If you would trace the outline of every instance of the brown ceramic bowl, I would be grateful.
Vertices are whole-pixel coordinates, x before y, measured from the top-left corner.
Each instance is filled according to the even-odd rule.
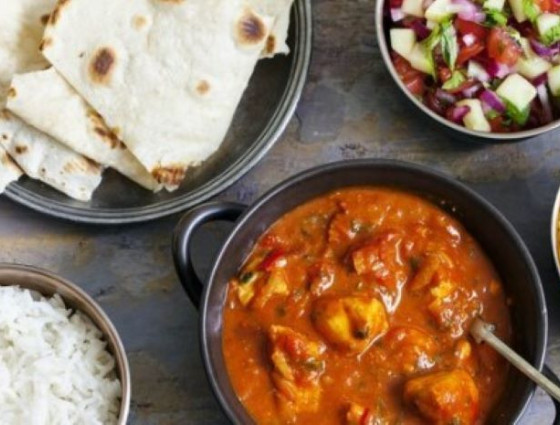
[[[129,412],[131,388],[129,366],[124,347],[114,326],[108,317],[91,297],[82,290],[72,283],[45,270],[25,265],[7,264],[0,264],[0,286],[17,286],[38,292],[46,297],[51,297],[56,294],[62,297],[67,308],[78,310],[90,318],[95,325],[100,329],[104,336],[108,346],[108,351],[116,358],[116,371],[122,385],[121,402],[118,425],[126,425]]]

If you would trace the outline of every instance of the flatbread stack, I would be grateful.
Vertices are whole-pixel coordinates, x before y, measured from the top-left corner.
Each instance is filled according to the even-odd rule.
[[[182,182],[190,168],[198,165],[218,150],[230,126],[236,109],[259,59],[289,52],[286,42],[292,0],[58,0],[4,0],[0,17],[0,109],[4,104],[7,109],[0,114],[0,186],[19,177],[20,169],[6,157],[6,151],[27,175],[40,180],[78,200],[88,201],[101,181],[102,171],[108,166],[149,190],[175,190]]]

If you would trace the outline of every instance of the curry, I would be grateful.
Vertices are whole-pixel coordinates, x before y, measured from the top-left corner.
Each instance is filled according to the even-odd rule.
[[[262,235],[238,273],[229,283],[223,326],[223,351],[230,379],[238,397],[258,424],[311,424],[340,425],[415,424],[464,425],[485,423],[505,384],[507,366],[490,347],[475,344],[467,332],[473,318],[479,316],[496,326],[496,334],[506,341],[510,340],[511,328],[507,300],[498,275],[478,244],[455,219],[433,204],[415,195],[393,189],[375,188],[350,188],[330,193],[299,206],[282,217]]]

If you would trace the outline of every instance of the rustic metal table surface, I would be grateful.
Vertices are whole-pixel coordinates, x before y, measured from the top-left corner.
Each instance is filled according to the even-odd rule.
[[[383,67],[374,32],[374,0],[314,0],[315,33],[313,62],[303,99],[284,136],[260,165],[219,198],[249,203],[280,180],[309,167],[341,159],[370,157],[393,158],[425,164],[453,175],[470,185],[501,210],[524,238],[539,268],[546,292],[550,320],[548,362],[555,371],[560,373],[560,282],[554,268],[549,239],[549,218],[555,193],[560,182],[560,132],[519,144],[484,146],[467,145],[441,132],[400,94]],[[171,234],[179,216],[145,224],[117,227],[94,227],[63,222],[35,213],[1,198],[0,203],[0,261],[25,263],[48,268],[74,281],[90,293],[105,309],[119,330],[128,353],[132,371],[133,399],[130,423],[135,425],[226,424],[226,420],[213,398],[206,380],[198,350],[198,316],[179,284],[173,268],[170,252]],[[521,424],[550,424],[554,409],[545,394],[537,392]],[[228,230],[214,225],[202,230],[198,235],[200,263],[207,263],[220,238]]]

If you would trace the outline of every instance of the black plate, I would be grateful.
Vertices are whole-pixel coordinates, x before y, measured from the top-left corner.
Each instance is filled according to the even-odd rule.
[[[310,0],[296,0],[293,8],[289,40],[290,54],[260,61],[244,95],[227,136],[220,150],[201,166],[193,170],[178,190],[172,193],[163,192],[154,194],[132,183],[112,170],[106,171],[102,184],[96,191],[91,202],[85,203],[73,200],[42,183],[25,177],[9,186],[5,193],[11,199],[43,213],[74,221],[103,224],[116,224],[146,221],[169,215],[191,207],[223,191],[250,170],[266,153],[282,134],[294,112],[306,79],[311,53],[311,9]]]

